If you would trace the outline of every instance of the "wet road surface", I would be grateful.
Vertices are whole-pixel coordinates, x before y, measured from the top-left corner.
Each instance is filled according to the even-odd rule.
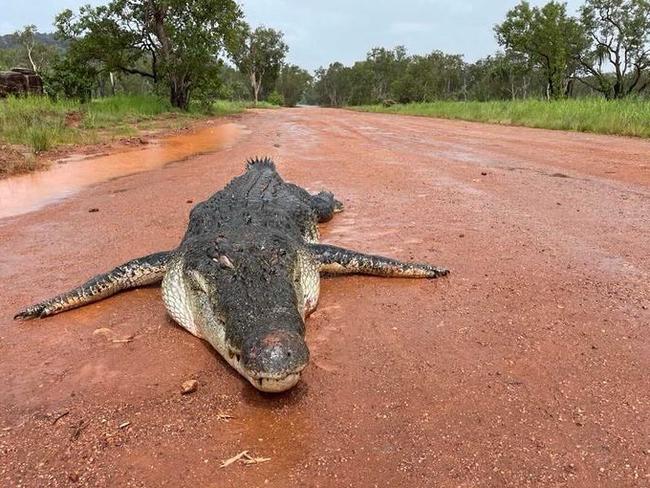
[[[577,486],[642,487],[650,484],[650,341],[650,141],[324,109],[252,111],[236,121],[247,128],[230,147],[82,189],[72,197],[33,212],[0,220],[0,372],[4,381],[0,398],[0,485],[22,486],[463,487]],[[331,189],[347,208],[321,229],[324,242],[450,267],[452,276],[438,281],[345,277],[324,280],[319,308],[306,323],[312,359],[298,387],[282,396],[263,395],[254,390],[205,344],[174,325],[165,312],[157,287],[137,290],[39,322],[15,323],[10,318],[21,307],[75,285],[130,258],[174,247],[182,237],[190,208],[242,172],[246,157],[271,154],[284,178],[313,190]],[[270,461],[249,467],[237,462],[221,470],[221,462],[244,451]],[[181,396],[181,383],[197,378],[198,392]]]

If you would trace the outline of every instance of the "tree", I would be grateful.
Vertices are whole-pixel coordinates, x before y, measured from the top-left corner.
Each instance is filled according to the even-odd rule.
[[[233,59],[239,70],[248,77],[254,101],[257,105],[264,87],[272,89],[276,81],[285,57],[288,51],[288,47],[283,40],[283,32],[261,26],[252,31],[246,26],[238,42],[238,47],[233,52]]]
[[[320,68],[316,70],[316,81],[314,85],[314,90],[318,104],[334,107],[338,107],[346,105],[349,101],[352,90],[352,68],[346,67],[341,62],[336,62],[329,65],[328,69]]]
[[[277,81],[276,88],[279,93],[283,98],[284,106],[292,107],[298,104],[311,83],[312,79],[311,75],[305,70],[295,65],[284,65],[281,70]]]
[[[525,57],[511,52],[498,52],[467,66],[468,90],[469,98],[483,101],[495,99],[506,100],[524,99],[534,94],[542,96],[546,91],[546,84],[540,75],[540,71],[530,66]]]
[[[72,50],[67,52],[65,56],[57,55],[51,62],[50,68],[45,72],[43,76],[46,93],[51,97],[56,98],[60,96],[67,98],[80,100],[82,103],[90,100],[93,90],[97,84],[98,75],[96,67],[91,63],[80,62],[76,57],[76,53]]]
[[[577,56],[584,72],[593,77],[593,82],[588,78],[580,80],[591,88],[602,93],[609,99],[623,98],[633,93],[645,90],[650,83],[644,79],[644,74],[650,66],[650,2],[646,0],[587,0],[580,12],[580,17],[590,41],[586,49]],[[608,66],[613,67],[613,76],[610,70],[603,70]]]
[[[367,55],[366,61],[373,74],[373,90],[372,97],[374,101],[384,101],[393,98],[393,85],[404,70],[408,64],[408,58],[406,50],[403,46],[398,46],[391,50],[379,47],[373,48]]]
[[[576,55],[583,50],[587,42],[583,29],[576,20],[566,14],[566,4],[552,1],[540,8],[530,6],[529,2],[523,1],[509,12],[503,23],[495,27],[498,43],[512,53],[525,56],[531,65],[539,68],[544,72],[548,88],[548,98],[559,98],[566,94],[569,87],[569,81],[577,69]]]
[[[41,38],[48,37],[38,33],[35,25],[29,25],[18,31],[12,35],[14,48],[5,53],[6,59],[11,61],[7,67],[12,67],[18,65],[24,66],[28,65],[34,72],[41,74],[46,71],[52,59],[56,56],[60,49],[56,45],[43,43]]]
[[[75,46],[81,62],[99,61],[104,71],[120,71],[149,78],[155,83],[165,80],[168,86],[171,104],[175,107],[188,109],[191,91],[210,83],[218,71],[218,61],[223,52],[232,50],[241,26],[242,11],[234,0],[114,0],[108,4],[96,7],[82,6],[76,16],[68,9],[57,16],[56,23],[60,35]]]
[[[25,27],[22,31],[17,31],[15,35],[24,49],[33,71],[38,72],[39,70],[34,60],[34,51],[36,47],[36,43],[34,35],[36,31],[36,25],[30,25]]]
[[[403,74],[396,84],[394,90],[397,99],[402,103],[415,102],[425,102],[444,99],[453,99],[461,95],[464,89],[465,79],[464,75],[465,65],[460,55],[448,55],[440,51],[435,51],[425,56],[417,55],[409,58],[408,66],[403,70]]]

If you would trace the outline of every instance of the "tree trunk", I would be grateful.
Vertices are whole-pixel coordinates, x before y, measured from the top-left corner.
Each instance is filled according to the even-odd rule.
[[[250,76],[251,87],[253,92],[254,102],[255,105],[257,105],[259,100],[259,94],[261,87],[261,75],[260,77],[260,81],[258,82],[255,72],[252,72]]]
[[[187,111],[189,107],[190,94],[189,85],[184,82],[176,80],[173,77],[170,84],[170,101],[173,107],[179,108],[182,110]]]
[[[568,79],[566,83],[565,92],[564,96],[567,98],[571,98],[573,96],[575,81],[574,79]]]
[[[254,87],[254,104],[257,105],[259,101],[260,84],[256,84]]]
[[[27,46],[27,50],[28,58],[32,67],[32,70],[36,73],[38,73],[38,70],[36,65],[33,59],[32,54],[32,48],[28,47]]]

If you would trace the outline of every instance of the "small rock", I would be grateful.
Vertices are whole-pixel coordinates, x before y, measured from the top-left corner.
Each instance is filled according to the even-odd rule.
[[[278,143],[274,144],[274,147],[278,148],[281,147],[280,144],[276,144]]]
[[[90,213],[94,213],[99,212],[99,209],[97,208],[92,208],[87,211]]]
[[[482,177],[483,176],[487,176],[488,173],[486,172],[481,172]]]
[[[190,199],[185,202],[188,204],[194,203],[193,202],[193,200]]]
[[[184,395],[189,394],[195,392],[198,388],[198,381],[196,380],[189,380],[184,382],[181,386],[181,393]]]

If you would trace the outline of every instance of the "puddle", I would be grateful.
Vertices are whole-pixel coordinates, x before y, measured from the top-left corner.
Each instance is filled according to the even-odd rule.
[[[236,124],[223,124],[209,127],[190,133],[172,136],[154,141],[140,149],[93,156],[73,156],[52,165],[49,170],[0,180],[0,219],[30,212],[70,196],[91,185],[119,177],[147,171],[199,154],[212,152],[232,144],[243,131],[243,126]]]

